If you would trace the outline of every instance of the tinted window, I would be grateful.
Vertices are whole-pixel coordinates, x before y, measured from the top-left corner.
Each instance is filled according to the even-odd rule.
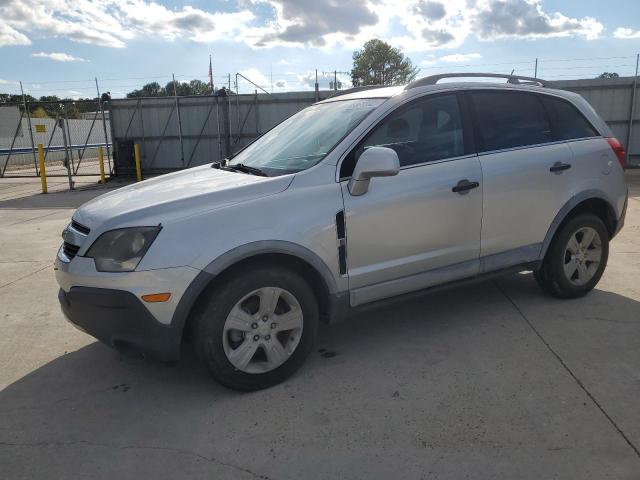
[[[558,140],[565,140],[597,136],[598,134],[591,125],[575,107],[565,100],[547,96],[541,96],[542,100],[548,113],[554,128],[554,137]]]
[[[367,136],[345,159],[342,164],[340,177],[344,178],[351,175],[357,159],[366,148],[373,146],[382,146],[391,148],[397,152],[401,167],[464,155],[464,142],[461,115],[456,95],[441,95],[422,99],[400,108],[381,121]]]
[[[474,92],[472,96],[477,118],[482,150],[489,151],[545,143],[552,140],[551,131],[548,118],[540,100],[533,94],[510,92]]]

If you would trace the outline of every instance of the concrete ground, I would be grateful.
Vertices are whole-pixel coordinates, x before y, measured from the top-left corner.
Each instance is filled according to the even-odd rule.
[[[632,191],[625,229],[612,243],[608,269],[596,290],[583,299],[560,301],[541,294],[530,274],[520,274],[437,293],[360,316],[342,324],[321,329],[316,351],[294,377],[277,387],[244,395],[216,385],[190,353],[175,368],[122,356],[68,325],[59,310],[52,263],[63,230],[75,207],[104,190],[100,188],[38,196],[37,183],[0,180],[0,314],[3,328],[0,350],[0,476],[9,479],[32,478],[55,479],[83,478],[332,479],[640,479],[640,170],[628,173]]]

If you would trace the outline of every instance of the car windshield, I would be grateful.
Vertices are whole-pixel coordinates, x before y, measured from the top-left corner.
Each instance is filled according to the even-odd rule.
[[[357,99],[330,102],[314,105],[303,110],[284,121],[255,141],[227,162],[227,167],[242,166],[257,169],[270,177],[303,171],[315,165],[370,112],[382,103],[386,99]]]

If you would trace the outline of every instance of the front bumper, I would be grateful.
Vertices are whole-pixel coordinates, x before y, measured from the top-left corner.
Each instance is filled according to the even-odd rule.
[[[61,288],[58,296],[62,310],[71,323],[104,343],[121,350],[132,350],[154,359],[164,361],[173,361],[179,358],[181,338],[181,330],[171,325],[160,324],[138,298],[130,292],[110,289],[74,286],[67,293]]]

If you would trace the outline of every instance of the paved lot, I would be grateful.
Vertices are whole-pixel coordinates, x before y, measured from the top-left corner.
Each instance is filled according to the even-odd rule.
[[[240,394],[216,385],[190,354],[174,368],[120,355],[66,324],[59,310],[52,261],[73,208],[101,192],[102,188],[37,196],[34,182],[0,180],[0,315],[4,332],[0,339],[0,473],[3,478],[56,478],[359,479],[640,479],[640,171],[629,172],[632,193],[626,227],[612,245],[609,266],[596,291],[580,300],[558,301],[541,294],[530,274],[521,274],[433,294],[321,330],[317,351],[294,377],[282,385],[258,393]]]

